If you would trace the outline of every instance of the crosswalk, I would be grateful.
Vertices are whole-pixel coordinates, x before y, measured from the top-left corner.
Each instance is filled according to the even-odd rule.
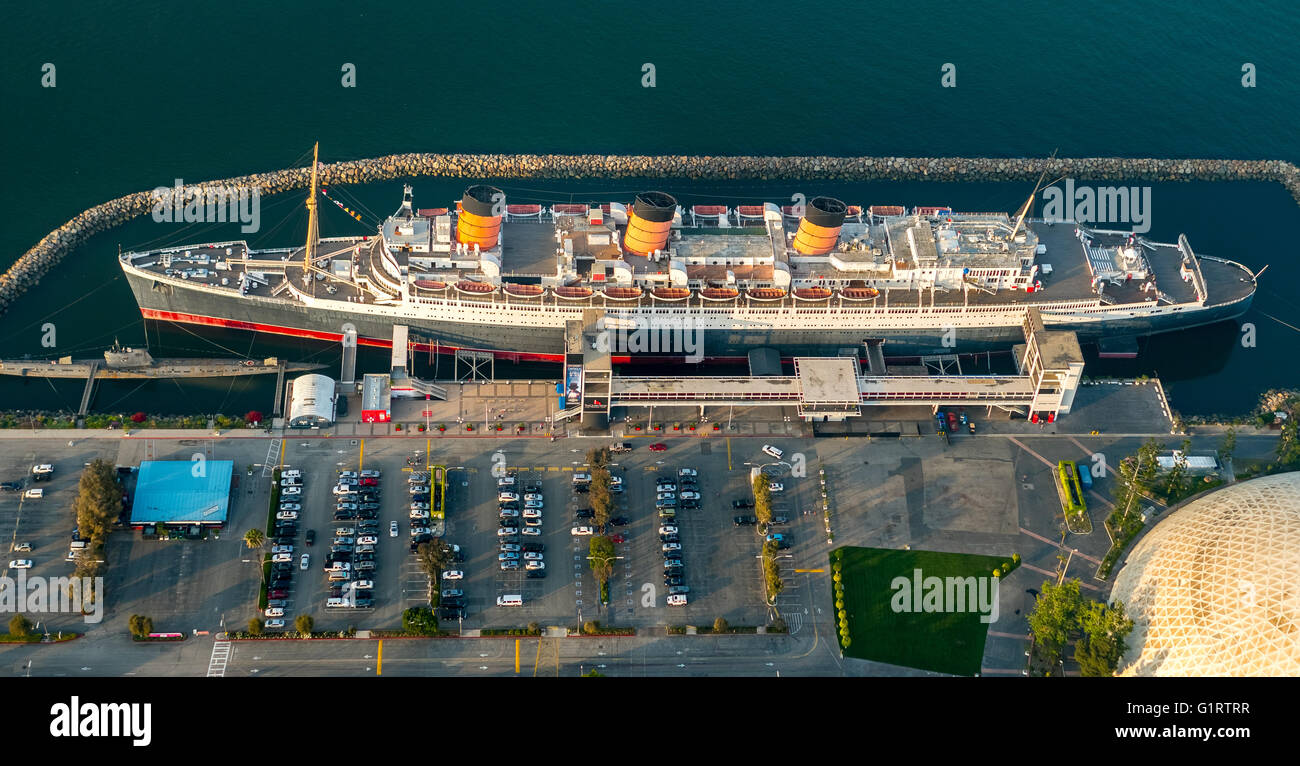
[[[207,677],[224,677],[226,669],[231,653],[231,642],[227,641],[216,641],[214,643],[207,673]]]

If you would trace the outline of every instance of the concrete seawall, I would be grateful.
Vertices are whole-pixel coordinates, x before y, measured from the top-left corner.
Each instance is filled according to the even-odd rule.
[[[474,179],[521,178],[567,179],[602,178],[648,178],[722,180],[862,181],[867,180],[990,181],[1033,181],[1045,170],[1051,178],[1065,176],[1092,181],[1278,181],[1300,204],[1300,168],[1285,161],[1190,159],[1069,158],[980,158],[676,156],[403,154],[321,165],[321,184],[362,184],[404,177],[427,176]],[[74,248],[93,235],[150,212],[154,201],[149,191],[130,194],[90,208],[44,237],[0,276],[0,314]],[[310,168],[295,168],[207,182],[197,187],[258,187],[263,196],[300,188],[310,184]]]

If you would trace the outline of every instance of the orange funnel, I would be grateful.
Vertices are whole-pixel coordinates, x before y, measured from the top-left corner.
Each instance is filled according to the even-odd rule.
[[[809,203],[804,216],[801,220],[793,243],[794,249],[801,254],[810,255],[819,255],[827,253],[834,249],[837,243],[847,208],[844,202],[830,197],[815,197]]]
[[[677,208],[677,201],[671,195],[661,192],[646,192],[637,195],[628,216],[628,222],[623,244],[626,251],[635,255],[648,256],[656,250],[662,250],[668,241],[672,224]]]
[[[476,185],[467,188],[458,206],[457,233],[457,242],[472,245],[477,244],[481,250],[488,250],[496,246],[499,240],[502,214],[505,210],[505,195],[496,187],[485,185]]]

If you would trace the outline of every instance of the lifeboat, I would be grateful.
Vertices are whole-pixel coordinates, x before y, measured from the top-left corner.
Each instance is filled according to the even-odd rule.
[[[951,213],[952,209],[948,206],[922,206],[916,208],[914,212],[919,215],[925,217],[935,217],[943,213]]]
[[[846,210],[845,217],[847,219],[852,219],[860,221],[863,212],[861,207],[856,205],[849,205]]]
[[[506,209],[508,214],[513,217],[540,217],[543,207],[539,204],[507,204]]]
[[[878,289],[867,287],[849,287],[841,290],[840,293],[843,298],[847,300],[869,300],[877,298],[879,294]]]
[[[545,290],[542,286],[533,284],[516,284],[508,283],[503,286],[504,293],[514,297],[522,297],[529,298],[541,296]]]
[[[447,215],[449,211],[448,208],[429,208],[427,209],[420,209],[417,211],[419,216],[423,217],[432,218],[441,217],[439,216]]]
[[[556,297],[567,300],[580,300],[590,298],[593,294],[593,290],[587,287],[579,286],[562,286],[554,289],[554,293]]]
[[[763,205],[738,205],[736,209],[737,215],[739,219],[755,219],[762,220],[765,215],[765,209]]]
[[[588,212],[588,205],[577,203],[558,203],[552,206],[552,213],[554,217],[571,216],[586,216]]]
[[[718,205],[696,205],[691,208],[692,223],[698,223],[698,219],[712,219],[717,223],[728,214],[728,210],[726,206]]]
[[[607,298],[617,300],[634,300],[640,298],[644,292],[638,287],[618,287],[612,286],[604,288],[603,293]]]
[[[811,287],[807,288],[798,288],[793,291],[794,298],[803,300],[823,300],[829,298],[833,292],[829,288],[821,287]]]
[[[800,211],[796,210],[795,206],[791,205],[781,206],[781,210],[784,216],[788,218],[798,219],[802,217],[803,213]]]
[[[491,284],[483,282],[479,282],[468,280],[463,280],[458,282],[454,286],[458,292],[470,294],[485,295],[494,291],[495,287]]]
[[[783,299],[787,294],[785,290],[780,288],[765,287],[753,288],[747,291],[747,296],[752,299],[763,301],[773,301]]]
[[[447,283],[441,281],[426,279],[416,279],[413,284],[418,288],[428,290],[445,290],[447,287]]]
[[[733,300],[739,296],[739,290],[732,288],[718,288],[706,288],[701,291],[700,295],[703,299],[715,301]]]
[[[689,297],[691,292],[688,288],[667,287],[663,288],[656,288],[651,291],[651,295],[655,298],[661,300],[676,301],[685,299]]]
[[[901,216],[905,212],[903,206],[881,205],[874,205],[869,207],[869,212],[875,216]]]

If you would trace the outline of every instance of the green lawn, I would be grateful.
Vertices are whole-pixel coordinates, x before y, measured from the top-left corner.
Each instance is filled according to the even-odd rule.
[[[924,611],[924,604],[911,611],[896,611],[895,606],[907,606],[899,592],[906,590],[909,597],[916,593],[914,587],[891,587],[896,577],[903,577],[912,583],[915,569],[922,570],[923,596],[925,577],[990,577],[993,570],[1012,559],[977,555],[870,548],[844,547],[841,572],[844,589],[844,605],[849,626],[850,645],[843,650],[846,656],[950,674],[971,676],[979,673],[989,624],[982,622],[978,604],[967,604],[962,611],[957,611],[953,602],[945,600],[936,610]],[[831,555],[832,573],[836,560],[834,550]]]

